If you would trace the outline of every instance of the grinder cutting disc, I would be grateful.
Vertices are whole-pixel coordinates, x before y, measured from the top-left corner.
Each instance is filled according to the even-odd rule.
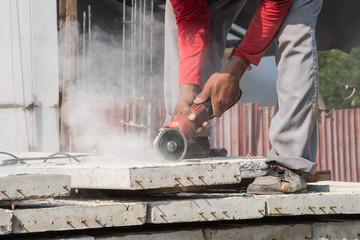
[[[183,159],[186,153],[187,149],[187,143],[186,138],[182,131],[176,128],[166,128],[168,127],[160,129],[160,130],[159,134],[155,140],[154,143],[156,147],[160,153],[165,159],[172,160],[178,160]]]

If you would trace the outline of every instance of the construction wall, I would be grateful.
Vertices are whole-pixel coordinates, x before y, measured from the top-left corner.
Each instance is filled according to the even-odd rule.
[[[56,0],[2,0],[0,4],[0,30],[2,34],[0,41],[0,70],[2,85],[0,89],[0,117],[1,121],[0,128],[0,149],[7,151],[57,151],[59,146],[58,135],[58,94],[59,90],[58,75],[57,21],[56,16]]]

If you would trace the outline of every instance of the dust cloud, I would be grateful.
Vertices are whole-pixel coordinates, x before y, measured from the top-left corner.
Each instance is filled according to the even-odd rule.
[[[151,165],[155,163],[166,162],[157,153],[152,143],[158,129],[161,125],[163,120],[157,114],[160,108],[163,79],[162,70],[156,59],[163,57],[160,50],[162,46],[157,39],[162,38],[162,33],[155,30],[162,28],[161,23],[150,27],[139,26],[136,32],[133,28],[123,29],[126,33],[114,34],[104,31],[100,27],[93,25],[90,35],[81,31],[81,24],[76,24],[78,40],[75,62],[77,66],[73,69],[74,79],[66,91],[66,101],[63,101],[62,110],[62,119],[69,130],[69,151],[74,152],[97,153],[104,164],[115,164],[123,166],[144,165]],[[65,66],[72,61],[63,61],[62,69],[71,69],[71,66]],[[67,51],[60,50],[60,54]]]

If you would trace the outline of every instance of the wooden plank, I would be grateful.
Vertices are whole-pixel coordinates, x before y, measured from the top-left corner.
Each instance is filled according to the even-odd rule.
[[[318,170],[320,171],[315,171],[317,172],[313,175],[307,175],[305,176],[308,183],[322,181],[330,181],[331,179],[331,171],[329,170]]]

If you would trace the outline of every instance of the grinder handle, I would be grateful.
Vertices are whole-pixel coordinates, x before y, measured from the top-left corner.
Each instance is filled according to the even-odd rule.
[[[210,97],[203,103],[201,104],[208,110],[209,118],[210,119],[214,118],[215,116],[213,114],[213,110],[211,101],[211,97]],[[240,88],[240,93],[237,101],[231,105],[226,108],[226,110],[230,109],[233,106],[239,101],[242,95],[242,92]]]

